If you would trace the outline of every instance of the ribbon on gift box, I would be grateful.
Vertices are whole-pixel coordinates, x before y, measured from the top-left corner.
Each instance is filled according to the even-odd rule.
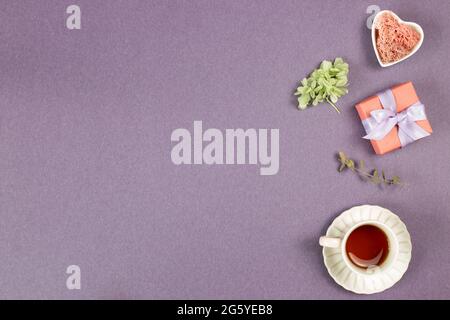
[[[384,109],[374,110],[370,112],[371,117],[361,121],[367,134],[363,139],[377,140],[381,140],[396,126],[398,126],[398,136],[402,147],[403,147],[412,142],[430,135],[430,134],[417,124],[416,121],[427,119],[424,105],[419,101],[410,106],[401,112],[397,112],[397,105],[392,90],[390,89],[377,94],[383,108]]]

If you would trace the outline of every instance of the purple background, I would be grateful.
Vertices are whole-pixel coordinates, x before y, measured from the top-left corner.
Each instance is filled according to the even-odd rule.
[[[450,107],[449,103],[450,1],[131,1],[2,1],[0,55],[1,59],[0,108],[0,298],[237,298],[343,298],[450,298],[450,206]],[[343,290],[327,274],[317,242],[335,216],[347,208],[367,203],[388,207],[405,221],[413,239],[413,257],[408,271],[397,285],[382,294],[364,297]],[[194,120],[202,120],[204,128],[280,128],[280,172],[274,176],[260,176],[257,166],[174,166],[170,159],[172,129],[191,128]],[[381,157],[375,155],[368,142],[360,138],[364,132],[353,105],[358,101],[384,88],[412,79],[434,129],[433,135],[401,150]],[[414,57],[391,68],[378,67],[366,23],[366,7],[375,3],[423,26],[426,41]],[[293,93],[299,81],[324,59],[342,56],[350,63],[350,93],[340,100],[341,115],[324,105],[300,113]],[[409,184],[403,188],[382,188],[363,182],[351,173],[337,174],[336,151],[344,150],[353,157],[365,159],[368,165],[384,167],[389,174],[398,174]],[[70,31],[65,28],[65,8],[74,2],[82,7],[82,31]],[[65,268],[71,264],[81,265],[83,290],[67,290]]]

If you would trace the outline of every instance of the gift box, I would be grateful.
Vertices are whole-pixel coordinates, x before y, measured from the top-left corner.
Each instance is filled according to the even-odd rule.
[[[393,87],[368,98],[362,101],[355,106],[367,134],[362,138],[370,139],[371,143],[376,154],[381,155],[405,146],[415,141],[430,135],[433,131],[425,113],[425,107],[419,100],[412,82],[407,82]]]

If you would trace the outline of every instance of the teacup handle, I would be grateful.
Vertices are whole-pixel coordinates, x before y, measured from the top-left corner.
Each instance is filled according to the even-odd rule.
[[[324,247],[334,248],[338,248],[339,247],[341,243],[341,239],[340,238],[336,238],[323,236],[319,238],[319,244]]]

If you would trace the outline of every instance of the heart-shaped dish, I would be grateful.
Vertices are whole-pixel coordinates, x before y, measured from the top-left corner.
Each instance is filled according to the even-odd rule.
[[[421,46],[423,42],[424,38],[424,34],[423,30],[419,24],[411,22],[404,21],[400,18],[393,12],[389,10],[381,10],[374,18],[371,33],[373,46],[377,59],[381,67],[386,67],[391,66],[405,60],[410,57],[415,53],[416,53]],[[408,54],[396,60],[389,62],[385,62],[381,59],[380,54],[377,47],[377,38],[376,40],[377,35],[376,31],[380,20],[385,13],[389,14],[395,18],[397,22],[401,25],[410,27],[414,29],[420,36],[418,41]]]

